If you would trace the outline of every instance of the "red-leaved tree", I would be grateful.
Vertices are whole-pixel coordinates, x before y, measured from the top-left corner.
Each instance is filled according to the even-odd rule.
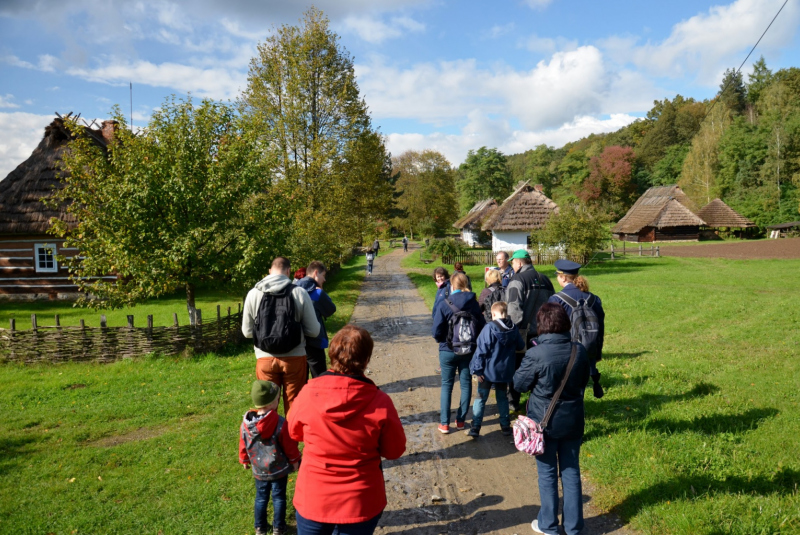
[[[592,157],[589,162],[589,176],[584,183],[582,188],[577,194],[579,198],[587,204],[595,206],[613,217],[618,217],[625,213],[634,201],[637,189],[634,177],[635,153],[630,147],[610,146],[605,148],[599,156]]]

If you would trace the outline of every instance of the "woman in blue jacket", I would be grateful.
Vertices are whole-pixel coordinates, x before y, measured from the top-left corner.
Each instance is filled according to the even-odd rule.
[[[514,375],[514,388],[520,392],[531,392],[527,407],[527,416],[537,422],[541,422],[554,395],[558,389],[566,373],[573,346],[577,349],[575,361],[547,426],[544,430],[545,452],[536,457],[541,505],[538,517],[531,524],[534,532],[558,535],[558,474],[561,474],[564,501],[562,523],[567,535],[577,535],[584,526],[579,461],[579,452],[584,431],[585,420],[583,394],[589,379],[589,361],[584,347],[579,343],[572,343],[570,333],[570,321],[564,309],[556,303],[544,303],[537,313],[538,336],[537,344],[526,352],[521,365]]]
[[[457,273],[450,278],[451,291],[449,296],[440,300],[434,310],[432,335],[439,344],[439,356],[442,380],[440,402],[440,419],[439,432],[450,433],[450,421],[451,399],[455,376],[459,375],[461,394],[460,401],[456,414],[456,428],[460,430],[464,429],[472,392],[469,364],[475,348],[474,343],[469,353],[459,355],[454,352],[454,347],[448,339],[450,320],[454,315],[453,309],[469,313],[474,323],[474,341],[485,325],[485,320],[473,292],[467,291],[467,281],[465,275]]]

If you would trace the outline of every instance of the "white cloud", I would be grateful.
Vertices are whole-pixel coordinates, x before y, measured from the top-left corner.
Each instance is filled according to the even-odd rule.
[[[158,87],[167,87],[184,93],[191,92],[196,95],[215,99],[233,99],[246,84],[246,73],[240,70],[221,67],[213,68],[206,68],[170,63],[155,64],[147,61],[138,61],[130,63],[119,63],[111,62],[105,66],[89,69],[72,68],[68,70],[68,74],[94,82],[114,84],[127,84],[130,80],[135,83]]]
[[[385,22],[371,15],[352,15],[345,18],[341,23],[342,28],[345,32],[354,33],[367,42],[378,44],[388,39],[398,38],[408,32],[417,33],[421,32],[425,30],[425,25],[409,17],[392,17],[389,22]]]
[[[407,150],[434,149],[444,154],[453,165],[458,166],[465,158],[468,151],[484,146],[497,148],[506,154],[511,154],[523,152],[541,144],[558,147],[594,133],[612,132],[635,121],[636,117],[626,114],[614,114],[605,120],[590,116],[581,116],[556,128],[537,131],[513,130],[506,121],[492,119],[477,111],[469,113],[469,123],[457,134],[446,134],[438,132],[430,134],[407,133],[403,134],[394,133],[387,136],[387,148],[394,155],[398,155]]]
[[[738,0],[729,5],[711,7],[707,13],[702,13],[674,25],[669,37],[660,42],[647,42],[638,46],[638,39],[630,36],[614,36],[601,41],[600,45],[612,59],[621,63],[631,63],[655,75],[694,78],[699,82],[708,85],[719,84],[719,75],[727,67],[738,67],[747,51],[755,44],[782,4],[781,0]],[[779,50],[792,42],[800,22],[800,3],[789,2],[759,45],[761,51]]]
[[[25,61],[14,55],[7,55],[0,58],[0,62],[6,63],[10,65],[22,68],[47,72],[54,72],[58,61],[56,57],[46,54],[38,56],[38,63],[35,64]]]
[[[542,9],[548,6],[553,0],[524,0],[525,3],[530,7],[534,9]]]
[[[496,25],[492,26],[489,31],[485,32],[485,38],[492,39],[496,39],[504,36],[514,31],[516,25],[512,22],[504,25]]]
[[[44,135],[44,127],[50,123],[54,117],[49,115],[39,115],[21,112],[0,113],[0,129],[4,134],[0,139],[0,180],[4,179],[11,171],[29,157]]]
[[[13,102],[14,97],[10,94],[4,95],[6,96],[0,95],[0,108],[19,108],[19,106]]]

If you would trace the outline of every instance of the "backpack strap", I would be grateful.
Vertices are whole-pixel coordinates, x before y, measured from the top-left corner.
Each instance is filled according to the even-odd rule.
[[[557,297],[574,309],[578,306],[578,302],[563,292],[559,292],[554,295]]]
[[[445,298],[444,301],[450,308],[453,313],[454,314],[462,311],[456,307],[449,299],[450,298]]]
[[[555,406],[566,384],[576,359],[577,351],[577,344],[572,343],[572,349],[570,357],[564,377],[558,389],[553,397],[541,423],[540,424],[542,429],[546,428],[550,418],[554,412]]]

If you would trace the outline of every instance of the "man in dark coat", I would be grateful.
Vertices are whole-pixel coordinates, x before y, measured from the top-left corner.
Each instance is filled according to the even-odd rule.
[[[372,246],[372,247],[375,257],[377,257],[380,248],[380,244],[378,239],[376,238],[373,243]]]
[[[537,333],[536,314],[541,306],[554,294],[554,289],[550,280],[544,275],[534,269],[530,256],[526,250],[520,249],[513,254],[511,260],[512,266],[515,272],[506,289],[506,297],[508,305],[508,316],[519,329],[520,333],[527,344],[531,337],[535,337]],[[511,404],[515,411],[519,411],[520,393],[514,388],[509,388],[509,395]],[[516,353],[516,368],[518,368],[524,355],[524,351]]]
[[[312,301],[316,317],[320,325],[319,336],[306,338],[306,356],[311,377],[315,378],[327,370],[327,364],[325,350],[328,346],[328,339],[324,320],[336,312],[336,307],[329,296],[322,288],[326,280],[327,270],[322,262],[315,261],[310,263],[306,270],[307,276],[294,284],[307,291]]]

